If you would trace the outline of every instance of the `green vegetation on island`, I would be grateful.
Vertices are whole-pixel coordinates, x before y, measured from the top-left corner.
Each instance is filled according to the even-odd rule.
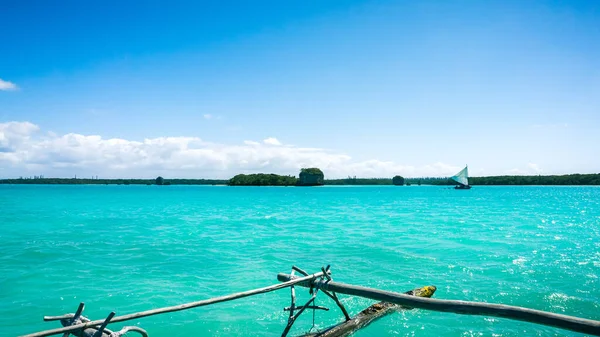
[[[286,176],[274,174],[266,174],[261,173],[257,174],[239,174],[235,176],[229,180],[228,185],[233,186],[293,186],[297,184],[298,180],[296,177],[290,176]]]
[[[323,185],[324,175],[320,169],[316,168],[303,168],[300,173],[298,178],[292,176],[272,174],[266,174],[262,173],[256,174],[238,174],[229,180],[228,185],[233,186],[310,186]]]
[[[475,177],[469,178],[470,185],[600,185],[600,174],[570,174],[568,175],[552,175],[544,176],[540,175],[536,176],[501,176]]]
[[[32,178],[4,179],[0,179],[0,184],[41,184],[64,185],[83,185],[87,184],[100,185],[155,185],[159,181],[156,179],[102,179],[80,178],[52,178],[34,177]],[[228,180],[212,179],[162,179],[162,185],[223,185],[227,184]]]
[[[469,177],[469,184],[472,185],[600,185],[600,174],[570,174],[566,175],[552,175],[508,176]],[[419,182],[428,185],[457,185],[454,181],[449,178],[435,178],[428,177],[424,178],[408,178],[405,182],[415,184]]]
[[[165,179],[161,177],[153,179],[124,179],[58,178],[46,178],[42,176],[37,176],[29,178],[7,179],[0,179],[0,184],[85,184],[108,185],[220,185],[243,186],[304,186],[327,185],[420,185],[455,185],[456,183],[448,178],[431,177],[413,178],[405,178],[398,176],[391,178],[362,178],[350,177],[342,179],[324,179],[323,173],[320,169],[310,168],[300,172],[300,178],[274,174],[240,174],[228,180],[216,179]],[[600,174],[568,174],[570,175],[526,176],[505,176],[469,177],[469,185],[600,185]],[[305,185],[301,185],[301,179],[305,179]]]
[[[420,184],[427,185],[455,185],[456,183],[449,178],[445,177],[420,177],[416,178],[406,178],[405,180],[405,184],[408,185],[422,185]]]
[[[386,178],[363,178],[350,177],[342,179],[328,179],[324,180],[324,185],[392,185],[392,179]]]
[[[404,185],[405,179],[401,176],[397,175],[393,177],[392,180],[393,185],[401,186]]]
[[[302,168],[299,175],[298,186],[318,186],[324,184],[324,175],[322,171],[318,168]]]

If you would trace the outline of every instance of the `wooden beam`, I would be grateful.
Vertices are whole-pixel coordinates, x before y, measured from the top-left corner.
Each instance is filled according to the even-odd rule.
[[[329,311],[329,308],[320,306],[310,305],[305,308],[307,309],[311,309],[318,310]],[[291,311],[291,307],[286,307],[285,306],[284,311]]]
[[[307,287],[313,286],[318,283],[318,288],[338,293],[363,297],[410,307],[443,312],[449,312],[467,315],[473,315],[492,316],[505,318],[550,326],[596,336],[600,336],[600,321],[581,318],[521,307],[498,304],[453,300],[442,300],[413,296],[332,281],[313,280],[299,283],[296,285]],[[280,273],[277,277],[279,281],[286,282],[296,279],[287,274]]]
[[[229,301],[254,295],[266,293],[289,287],[302,282],[308,282],[322,276],[322,271],[314,274],[294,279],[286,282],[265,287],[219,297],[212,298],[180,305],[149,310],[141,312],[115,317],[110,320],[110,323],[116,323],[145,317],[164,313],[173,312]],[[104,323],[106,320],[97,320],[66,327],[43,331],[22,336],[23,337],[41,337],[48,336],[85,329],[85,328],[98,326]]]
[[[338,306],[342,312],[346,320],[346,321],[350,320],[350,317],[348,313],[343,305],[339,300],[336,294],[334,293],[329,293],[329,292],[325,290],[320,290],[324,293],[334,301]]]
[[[301,335],[300,337],[346,337],[365,327],[380,318],[391,313],[403,310],[409,310],[413,309],[386,302],[379,302],[370,306],[351,318],[340,323],[318,332]],[[405,292],[406,295],[419,296],[431,297],[435,292],[436,288],[432,286],[429,286]]]

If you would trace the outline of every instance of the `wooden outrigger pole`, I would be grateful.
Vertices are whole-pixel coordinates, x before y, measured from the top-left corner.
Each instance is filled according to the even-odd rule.
[[[83,337],[117,337],[129,331],[136,331],[146,337],[147,333],[143,329],[136,327],[126,327],[118,332],[107,331],[106,326],[110,323],[116,323],[164,313],[179,311],[265,293],[290,287],[292,304],[286,310],[290,311],[290,317],[282,336],[286,336],[299,315],[307,309],[328,309],[312,305],[318,292],[321,291],[334,300],[344,315],[346,321],[325,331],[309,336],[345,336],[386,313],[392,304],[399,305],[405,308],[418,308],[428,310],[469,315],[493,316],[550,326],[596,336],[600,336],[600,321],[581,318],[514,306],[466,301],[428,299],[435,290],[434,286],[429,295],[420,295],[410,292],[403,294],[336,282],[332,280],[329,266],[311,275],[294,266],[291,274],[278,274],[277,279],[283,283],[247,291],[170,307],[161,308],[115,317],[113,312],[104,320],[91,321],[81,315],[83,304],[81,304],[76,313],[56,317],[45,317],[44,320],[60,320],[64,327],[25,335],[21,337],[41,337],[61,334],[66,337],[70,334]],[[337,297],[336,293],[363,297],[383,302],[368,308],[352,319]],[[295,285],[311,288],[311,299],[304,305],[299,307],[295,306]],[[295,270],[304,276],[300,277],[293,275]]]
[[[559,314],[521,307],[499,304],[453,300],[443,300],[414,296],[348,284],[325,280],[317,280],[311,283],[301,282],[298,286],[311,287],[316,287],[341,294],[352,295],[414,308],[468,315],[494,316],[555,327],[596,336],[600,336],[600,321]],[[295,279],[292,275],[279,273],[278,281],[287,281]]]
[[[179,311],[212,304],[229,301],[254,295],[271,292],[277,290],[289,287],[295,284],[313,280],[323,275],[322,271],[314,274],[292,280],[282,283],[243,292],[208,299],[175,306],[156,309],[115,317],[108,319],[109,323],[116,323],[164,313]],[[43,331],[22,336],[23,337],[41,337],[67,333],[94,327],[99,326],[107,320],[97,320],[61,328]]]

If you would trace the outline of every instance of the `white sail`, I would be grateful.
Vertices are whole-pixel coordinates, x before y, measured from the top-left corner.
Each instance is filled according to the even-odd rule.
[[[450,178],[452,179],[458,183],[464,185],[468,185],[468,167],[465,167],[464,169],[459,172],[455,175]]]

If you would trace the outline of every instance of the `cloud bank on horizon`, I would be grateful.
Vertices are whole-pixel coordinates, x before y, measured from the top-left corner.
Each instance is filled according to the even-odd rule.
[[[260,142],[249,140],[237,145],[213,143],[197,137],[161,137],[138,141],[114,138],[106,139],[97,135],[85,135],[74,133],[59,135],[52,132],[44,132],[32,122],[14,122],[0,123],[0,176],[6,178],[41,174],[47,177],[98,176],[106,178],[125,178],[132,177],[149,178],[159,175],[186,178],[229,178],[238,173],[275,173],[296,175],[301,167],[318,167],[324,170],[328,178],[341,178],[349,176],[370,177],[390,177],[397,174],[405,176],[446,176],[454,174],[461,167],[440,163],[418,167],[380,160],[355,161],[348,155],[321,148],[311,148],[285,144],[274,137],[268,137]]]

